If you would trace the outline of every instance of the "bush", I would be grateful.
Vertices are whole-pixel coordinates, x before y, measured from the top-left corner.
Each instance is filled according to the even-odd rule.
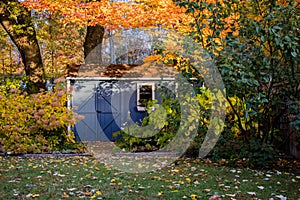
[[[74,125],[79,118],[73,111],[67,108],[66,104],[68,95],[65,91],[63,84],[58,84],[50,91],[46,91],[30,95],[20,89],[20,81],[10,81],[0,87],[0,114],[0,151],[4,153],[14,154],[33,153],[44,153],[62,149],[67,144],[74,143],[74,134],[66,129],[70,125]]]
[[[185,126],[184,130],[190,130],[188,131],[198,130],[194,143],[192,144],[193,148],[189,148],[187,153],[194,157],[196,153],[198,157],[199,151],[194,150],[198,148],[206,133],[210,115],[211,99],[209,89],[200,89],[201,94],[196,95],[196,97],[186,98],[186,102],[181,99],[181,103],[178,99],[168,95],[162,95],[160,106],[156,100],[148,103],[148,114],[142,121],[141,125],[136,124],[124,127],[124,130],[114,133],[114,136],[118,136],[116,143],[119,147],[131,151],[152,151],[164,148],[169,144],[178,132],[179,126]],[[185,123],[181,121],[181,107],[188,104],[193,105],[198,104],[200,109],[191,111]],[[182,145],[177,145],[179,149],[171,149],[180,152],[185,149],[186,143],[189,142],[188,135],[185,135],[181,141]],[[143,126],[150,125],[154,127],[151,129],[149,128],[143,129]],[[198,127],[194,120],[199,120],[199,125]],[[154,106],[156,111],[151,110]],[[200,119],[195,119],[196,117],[200,117]],[[168,151],[170,149],[164,149]],[[134,135],[139,137],[132,136]]]
[[[160,149],[166,146],[172,139],[175,135],[179,126],[180,120],[180,108],[177,101],[171,98],[164,98],[162,105],[163,109],[158,109],[159,107],[156,100],[148,102],[148,113],[149,115],[144,118],[141,125],[136,124],[130,125],[125,127],[126,131],[122,130],[115,133],[114,132],[114,136],[119,136],[115,143],[121,148],[123,148],[129,151],[152,151]],[[146,128],[144,131],[143,127],[150,124],[153,126],[153,129]],[[153,106],[155,109],[154,113],[152,110]],[[166,119],[164,118],[165,114],[166,114]],[[134,135],[139,136],[139,137],[132,136]],[[167,112],[163,114],[162,112]]]
[[[228,131],[225,130],[219,140],[212,152],[210,152],[209,157],[214,161],[222,159],[227,159],[229,164],[235,165],[238,160],[243,160],[243,166],[254,167],[264,167],[268,166],[268,164],[276,162],[278,157],[278,152],[272,143],[261,143],[261,141],[254,137],[248,142],[244,140],[240,137],[234,137],[235,133],[230,130]]]

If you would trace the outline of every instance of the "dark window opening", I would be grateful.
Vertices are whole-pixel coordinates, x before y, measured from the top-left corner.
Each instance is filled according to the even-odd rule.
[[[154,84],[152,83],[140,83],[138,84],[137,85],[137,110],[140,111],[146,111],[147,106],[148,102],[155,99],[154,86]]]

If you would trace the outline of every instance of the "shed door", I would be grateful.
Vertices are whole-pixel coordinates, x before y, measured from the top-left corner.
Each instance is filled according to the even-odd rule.
[[[95,110],[95,92],[94,92],[96,87],[95,82],[79,81],[78,81],[74,83],[74,88],[72,96],[72,106],[78,108],[74,110],[80,115],[84,116],[84,119],[76,123],[74,129],[75,134],[76,138],[74,139],[81,141],[95,141],[100,139],[101,133],[100,127],[99,127]]]
[[[113,137],[113,133],[118,131],[121,129],[120,128],[118,124],[121,124],[121,104],[122,100],[121,89],[115,82],[116,81],[101,81],[103,82],[99,82],[96,93],[96,102],[95,100],[96,105],[95,106],[97,114],[97,117],[101,128],[104,133],[109,140],[114,141],[116,138]]]
[[[77,113],[84,116],[84,119],[76,123],[74,130],[77,140],[84,141],[114,141],[118,138],[113,137],[113,133],[120,131],[121,128],[134,123],[140,123],[147,113],[143,112],[137,110],[137,96],[136,83],[131,81],[124,81],[106,80],[104,81],[81,81],[76,82],[72,97],[73,99],[72,106],[78,107]]]

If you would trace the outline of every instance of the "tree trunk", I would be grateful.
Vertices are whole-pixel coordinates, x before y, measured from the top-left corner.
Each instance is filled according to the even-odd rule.
[[[95,64],[100,65],[102,62],[102,58],[101,54],[102,50],[102,44],[104,33],[104,29],[103,27],[99,25],[94,25],[96,26],[88,26],[87,28],[87,32],[85,37],[84,48],[84,52],[85,64]]]
[[[18,49],[21,55],[22,60],[25,67],[25,72],[29,79],[29,83],[27,84],[27,88],[28,92],[32,93],[36,93],[45,88],[45,74],[42,61],[40,50],[38,43],[34,26],[31,17],[31,13],[25,7],[21,6],[19,0],[4,0],[0,2],[0,22],[3,27],[10,37]]]

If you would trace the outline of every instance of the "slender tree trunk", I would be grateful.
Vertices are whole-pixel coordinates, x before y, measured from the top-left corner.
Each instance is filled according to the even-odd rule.
[[[114,41],[113,35],[111,31],[109,34],[109,39],[110,55],[110,64],[116,64],[115,54]]]
[[[37,41],[35,29],[31,17],[31,13],[25,7],[21,6],[19,0],[2,0],[0,3],[0,22],[3,27],[10,37],[18,49],[21,55],[23,63],[25,67],[25,73],[29,78],[29,82],[27,88],[30,93],[36,93],[45,88],[45,74],[39,46]]]

